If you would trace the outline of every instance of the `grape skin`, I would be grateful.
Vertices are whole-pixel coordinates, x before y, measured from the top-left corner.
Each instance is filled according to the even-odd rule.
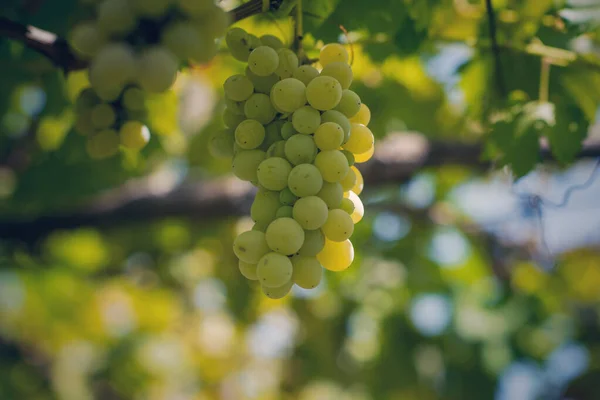
[[[262,292],[268,297],[275,300],[280,299],[286,296],[290,291],[294,284],[292,280],[279,287],[272,288],[261,285]]]
[[[267,189],[278,191],[283,190],[287,185],[288,177],[292,169],[292,168],[288,161],[282,158],[276,157],[271,157],[261,162],[257,170],[257,176],[260,184]]]
[[[316,157],[314,163],[320,171],[325,181],[330,182],[340,182],[347,173],[349,169],[346,157],[338,150],[328,150],[320,152]]]
[[[292,169],[288,177],[288,187],[292,194],[299,197],[313,196],[320,192],[323,185],[323,179],[319,170],[313,164],[299,164]]]
[[[253,264],[257,264],[261,259],[265,255],[270,251],[266,240],[266,234],[258,231],[254,231],[250,230],[242,233],[235,238],[233,245],[233,249],[236,256],[241,260],[247,263]]]
[[[289,138],[285,143],[285,156],[293,165],[306,164],[312,163],[317,153],[317,148],[312,137],[301,134],[296,134]]]
[[[306,86],[299,80],[292,78],[287,78],[276,83],[271,90],[270,96],[272,102],[275,107],[283,112],[287,112],[291,113],[306,104]]]
[[[334,209],[329,211],[326,222],[322,226],[322,230],[327,239],[337,242],[342,242],[350,238],[354,230],[354,224],[352,218],[347,212],[341,209]]]
[[[279,65],[279,56],[277,52],[270,47],[266,46],[259,46],[250,53],[248,60],[248,66],[253,73],[261,77],[265,77],[275,73]]]
[[[272,252],[265,255],[258,261],[257,272],[257,276],[262,286],[270,288],[279,287],[289,282],[291,279],[293,271],[293,267],[289,258],[284,255]]]
[[[334,78],[327,76],[319,76],[311,81],[306,87],[306,99],[313,108],[323,111],[335,108],[340,102],[342,95],[342,89],[340,83]]]
[[[284,255],[291,255],[296,253],[301,248],[304,241],[304,231],[297,221],[291,218],[279,218],[274,221],[267,227],[266,234],[266,238],[268,245],[271,250]]]
[[[293,256],[291,260],[293,267],[292,281],[299,286],[306,289],[312,289],[318,286],[322,278],[323,273],[323,269],[318,260],[314,257],[298,256]]]
[[[311,107],[307,106],[303,106],[294,112],[292,116],[292,123],[293,127],[297,132],[305,134],[310,134],[314,133],[321,123],[321,117],[319,111]]]
[[[250,119],[246,119],[241,122],[235,129],[235,138],[236,142],[242,149],[249,150],[254,149],[260,146],[264,139],[265,135],[265,130],[262,124],[256,120]]]
[[[325,223],[328,217],[328,210],[327,206],[323,200],[316,196],[309,196],[298,199],[293,207],[293,217],[305,230],[313,230],[321,228]]]

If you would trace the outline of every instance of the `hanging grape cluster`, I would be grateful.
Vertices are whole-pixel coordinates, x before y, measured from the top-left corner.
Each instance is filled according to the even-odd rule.
[[[297,55],[272,36],[257,37],[239,28],[233,28],[227,33],[226,42],[234,58],[248,63],[244,74],[233,75],[224,82],[226,108],[222,117],[227,128],[211,138],[211,151],[217,156],[233,156],[232,169],[237,177],[258,187],[251,209],[251,216],[255,223],[252,230],[240,234],[234,241],[234,251],[239,260],[240,271],[247,279],[259,281],[265,296],[276,299],[284,297],[295,284],[305,289],[315,288],[321,280],[324,268],[333,271],[344,271],[353,262],[354,250],[350,240],[355,224],[363,218],[364,209],[359,196],[363,187],[363,177],[354,164],[367,161],[374,153],[374,136],[369,129],[370,111],[355,92],[349,89],[353,76],[346,49],[341,44],[328,44],[320,50],[321,71],[310,65],[300,65]]]
[[[217,51],[216,38],[224,34],[229,24],[229,16],[211,0],[93,0],[95,17],[92,21],[82,22],[73,29],[70,42],[81,58],[89,61],[88,75],[91,86],[80,93],[76,105],[77,118],[75,124],[76,131],[87,137],[87,151],[92,158],[105,158],[116,154],[121,146],[134,150],[142,149],[150,138],[149,130],[144,124],[146,113],[145,99],[147,93],[160,93],[169,89],[175,81],[180,66],[187,61],[201,63],[209,61]]]

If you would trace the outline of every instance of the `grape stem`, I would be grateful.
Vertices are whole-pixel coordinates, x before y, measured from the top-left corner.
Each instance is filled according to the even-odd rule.
[[[295,33],[294,37],[293,48],[297,55],[301,65],[306,63],[306,57],[303,50],[302,39],[303,41],[303,17],[302,0],[297,0],[295,9],[296,13],[295,16]]]

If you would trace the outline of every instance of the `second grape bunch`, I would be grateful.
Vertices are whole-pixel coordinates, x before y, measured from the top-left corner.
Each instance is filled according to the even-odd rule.
[[[259,188],[251,208],[251,217],[255,223],[252,230],[240,234],[234,241],[234,251],[239,260],[240,271],[247,279],[259,281],[265,296],[276,299],[284,297],[295,284],[306,289],[315,288],[321,281],[324,269],[341,272],[350,266],[354,258],[354,249],[350,240],[355,224],[363,218],[364,209],[359,196],[363,188],[363,177],[354,164],[369,160],[374,153],[374,136],[367,126],[370,120],[370,110],[350,88],[353,76],[347,51],[340,43],[327,44],[321,49],[319,58],[320,70],[311,65],[300,65],[298,57],[277,38],[269,35],[259,38],[239,28],[233,28],[227,33],[226,41],[233,57],[247,63],[245,73],[231,76],[224,83],[226,108],[223,115],[226,128],[211,139],[212,154],[232,157],[232,172],[241,180],[248,181]]]

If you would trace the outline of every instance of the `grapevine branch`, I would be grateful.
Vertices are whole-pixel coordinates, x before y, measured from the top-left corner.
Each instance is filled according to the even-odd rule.
[[[491,43],[491,49],[494,57],[495,65],[495,75],[498,93],[502,98],[506,97],[507,93],[503,75],[501,58],[500,49],[497,38],[496,18],[492,3],[492,0],[486,0],[486,9],[488,20],[489,32]]]

